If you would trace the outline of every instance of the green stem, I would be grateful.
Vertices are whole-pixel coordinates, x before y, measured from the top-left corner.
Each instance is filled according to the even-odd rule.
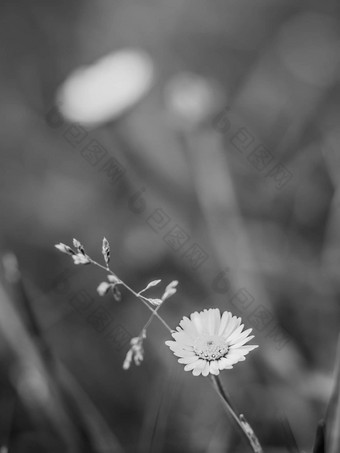
[[[226,410],[232,417],[242,432],[245,436],[248,442],[254,453],[263,453],[263,450],[254,432],[251,427],[242,414],[238,416],[234,410],[218,376],[210,375],[215,389],[223,403]]]
[[[154,316],[158,318],[158,319],[165,327],[171,334],[173,331],[170,327],[158,313],[158,306],[155,310],[145,301],[149,300],[143,296],[142,296],[137,293],[130,287],[127,284],[120,280],[119,284],[121,284],[131,293],[143,303],[152,313],[152,314],[147,323],[147,327],[149,325]],[[98,263],[89,257],[88,257],[91,263],[104,270],[112,275],[116,277],[116,274],[107,267],[104,266]]]

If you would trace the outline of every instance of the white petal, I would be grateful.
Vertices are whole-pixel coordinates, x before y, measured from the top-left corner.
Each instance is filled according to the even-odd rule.
[[[244,355],[248,354],[251,351],[257,348],[259,346],[257,345],[244,345],[246,346],[241,346],[237,347],[237,350],[241,352]],[[234,348],[230,350],[234,350]],[[236,348],[235,349],[236,351]]]
[[[192,355],[194,356],[183,357],[178,359],[178,362],[182,364],[186,364],[193,363],[198,360],[198,356]]]
[[[209,333],[209,325],[210,313],[210,309],[208,310],[206,309],[201,312],[200,311],[201,321],[202,319],[203,330]]]
[[[230,321],[231,317],[231,313],[227,311],[225,311],[222,316],[221,318],[220,327],[219,325],[218,335],[222,335],[227,325]]]
[[[184,345],[175,341],[166,341],[165,343],[172,351],[177,350],[192,351],[193,349],[193,347],[191,346]]]
[[[172,346],[176,344],[176,342],[171,340],[167,340],[166,342],[165,340],[165,344],[169,347],[171,348]]]
[[[233,349],[239,348],[239,347],[244,345],[246,343],[254,338],[253,334],[252,336],[246,338],[240,341],[237,340],[235,343],[230,345],[230,348]]]
[[[168,340],[164,342],[166,343],[165,344],[172,350],[174,349],[172,348],[176,348],[183,347],[176,342],[177,341]]]
[[[198,359],[198,360],[192,363],[185,365],[184,370],[187,371],[193,370],[195,368],[199,368],[203,367],[204,364],[205,366],[205,361],[201,359]]]
[[[238,358],[243,356],[244,354],[240,351],[237,349],[233,349],[235,350],[230,350],[227,356],[227,359],[231,360],[238,359]]]
[[[209,366],[209,370],[211,374],[217,375],[219,374],[219,370],[218,365],[216,361],[211,361]]]
[[[218,334],[221,320],[221,314],[219,309],[216,309],[215,314],[215,332],[213,332],[217,335]]]
[[[237,328],[228,336],[228,340],[229,342],[239,338],[242,334],[242,329],[243,331],[244,325],[242,324]]]
[[[192,355],[192,353],[179,351],[179,352],[176,351],[175,353],[173,350],[173,354],[177,357],[183,358],[186,357],[191,357]]]
[[[206,361],[204,360],[202,360],[193,370],[192,372],[194,376],[198,376],[202,373],[205,368],[206,364]]]
[[[214,316],[213,311],[214,310],[210,309],[205,313],[205,326],[206,330],[209,335],[213,335],[214,333]]]
[[[178,347],[174,346],[170,346],[170,348],[174,355],[178,357],[189,357],[193,355],[195,355],[194,354],[193,350],[188,350]]]
[[[224,366],[223,359],[219,359],[217,363],[218,363],[219,370],[223,370],[224,368]]]
[[[241,327],[243,328],[244,326],[242,325],[229,336],[228,341],[232,343],[234,343],[237,341],[242,340],[249,335],[252,331],[252,329],[248,329],[243,332],[242,331]]]
[[[174,342],[174,344],[169,346],[172,350],[176,349],[179,350],[192,351],[193,349],[193,347],[188,345],[184,345],[180,343],[176,342]]]
[[[226,369],[230,367],[233,363],[232,361],[227,359],[228,358],[221,358],[218,362],[218,366],[220,370]]]
[[[235,357],[232,358],[231,361],[232,359],[232,364],[235,364],[241,361],[245,361],[246,359],[242,354],[241,356]]]
[[[176,332],[172,333],[172,337],[176,340],[176,342],[180,343],[186,346],[191,346],[193,345],[193,341],[189,335],[183,331],[179,331],[181,332]]]
[[[229,323],[227,325],[224,332],[223,331],[223,336],[226,338],[232,334],[241,324],[241,318],[237,318],[236,316],[232,316]]]
[[[202,333],[204,327],[203,325],[202,318],[200,314],[201,313],[195,312],[191,314],[191,319],[195,326],[198,332],[198,333]]]
[[[245,360],[245,356],[247,355],[249,351],[243,352],[245,351],[241,351],[238,349],[234,349],[236,350],[230,350],[229,355],[228,353],[228,358],[236,363],[235,361]]]
[[[202,375],[204,376],[208,376],[210,367],[209,366],[209,362],[206,362],[204,367],[202,371]]]
[[[198,332],[194,324],[189,318],[185,317],[179,322],[180,325],[186,333],[192,337],[196,337],[198,334]]]
[[[212,336],[213,335],[218,332],[219,325],[220,321],[220,313],[219,309],[212,309],[210,310],[209,311],[208,326],[209,332]]]

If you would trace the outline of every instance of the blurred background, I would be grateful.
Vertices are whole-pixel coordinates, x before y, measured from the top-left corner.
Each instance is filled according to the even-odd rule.
[[[104,235],[111,243],[111,268],[137,291],[153,279],[162,279],[162,288],[174,279],[179,281],[178,291],[160,310],[172,328],[193,311],[215,306],[241,316],[247,328],[253,327],[258,348],[232,370],[222,372],[221,380],[239,411],[245,414],[268,453],[307,451],[311,451],[318,422],[324,416],[334,383],[333,374],[340,321],[340,204],[338,186],[340,179],[339,5],[337,1],[242,0],[100,1],[11,0],[0,2],[1,101],[0,178],[2,278],[0,288],[1,383],[0,396],[0,452],[165,452],[247,452],[248,447],[223,409],[208,379],[186,373],[164,343],[170,336],[162,324],[153,320],[146,340],[143,366],[121,369],[132,336],[137,336],[150,314],[140,302],[124,291],[121,303],[95,292],[106,273],[91,266],[76,266],[52,246],[59,242],[71,245],[73,236],[82,242],[91,258],[101,260],[101,242]],[[161,289],[153,288],[149,296],[159,297]]]

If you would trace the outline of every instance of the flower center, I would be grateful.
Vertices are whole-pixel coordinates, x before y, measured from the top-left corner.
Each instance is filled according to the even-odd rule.
[[[227,355],[229,347],[226,341],[223,337],[207,335],[197,338],[194,344],[194,350],[195,354],[201,358],[209,361],[216,360]]]

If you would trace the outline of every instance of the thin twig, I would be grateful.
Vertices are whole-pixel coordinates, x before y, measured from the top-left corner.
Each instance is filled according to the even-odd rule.
[[[119,284],[120,284],[125,287],[128,291],[141,301],[152,313],[152,315],[148,322],[152,320],[153,316],[156,316],[160,322],[164,325],[169,332],[171,333],[174,331],[170,327],[165,321],[158,313],[158,308],[154,309],[147,303],[148,299],[145,297],[137,293],[129,286],[124,282],[119,279]],[[89,257],[88,257],[91,263],[99,267],[112,275],[116,277],[116,275],[111,269],[100,264],[95,261]]]
[[[163,304],[159,304],[161,305],[157,306],[153,313],[150,316],[148,320],[145,324],[141,331],[141,334],[139,335],[142,335],[143,331],[147,331],[146,330],[149,326],[151,323],[153,319],[157,314],[158,311]],[[173,330],[170,331],[173,332]]]

